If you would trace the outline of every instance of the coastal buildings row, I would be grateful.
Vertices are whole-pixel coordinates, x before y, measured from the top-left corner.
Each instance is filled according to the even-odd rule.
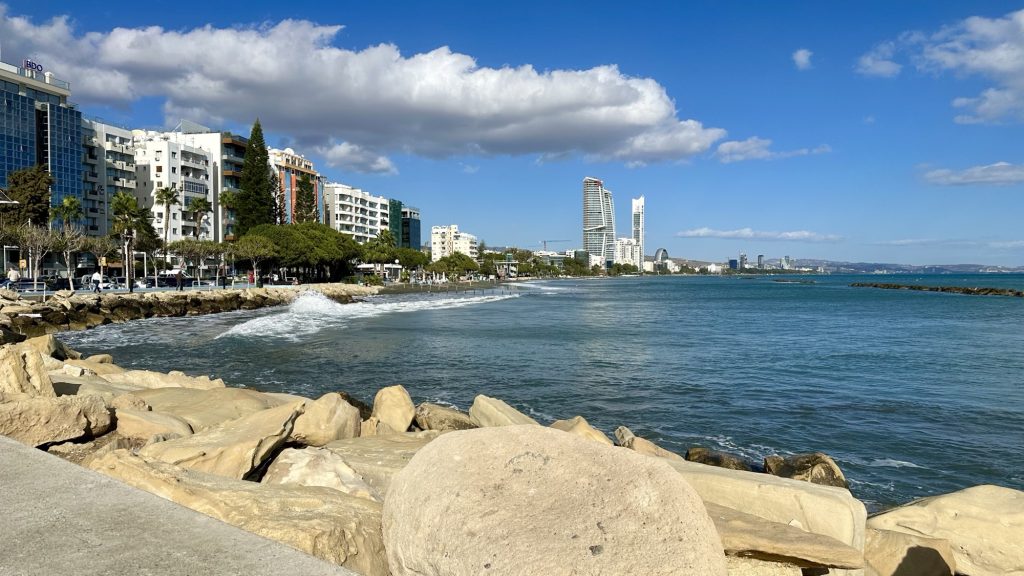
[[[7,189],[9,173],[37,165],[45,166],[52,177],[51,206],[59,206],[68,195],[80,199],[84,215],[78,223],[89,236],[104,236],[111,232],[110,200],[120,191],[134,195],[141,206],[152,210],[154,227],[162,234],[166,225],[169,241],[192,237],[217,241],[234,240],[234,215],[229,202],[221,202],[238,192],[248,139],[184,120],[171,131],[134,130],[83,116],[71,101],[71,85],[27,59],[19,66],[0,62],[0,189]],[[269,168],[278,181],[278,219],[284,223],[314,219],[365,242],[387,228],[398,245],[420,249],[420,211],[395,199],[379,197],[346,185],[330,182],[316,170],[313,162],[290,148],[268,150]],[[310,185],[315,196],[316,214],[296,214],[300,188]],[[162,189],[177,191],[177,201],[168,206],[156,202],[157,192]],[[192,209],[193,202],[203,198],[210,209],[202,213]]]
[[[628,237],[616,238],[613,193],[605,188],[602,180],[586,176],[583,181],[583,250],[595,257],[606,267],[616,264],[632,264],[642,271],[644,264],[645,213],[645,196],[632,199],[631,210],[631,221],[632,235]]]

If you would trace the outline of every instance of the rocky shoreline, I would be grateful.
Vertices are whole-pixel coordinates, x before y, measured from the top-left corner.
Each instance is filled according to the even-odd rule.
[[[200,315],[239,310],[249,310],[286,304],[291,302],[304,292],[314,291],[341,303],[349,303],[355,298],[378,293],[378,288],[336,283],[281,287],[142,292],[132,293],[102,293],[59,291],[44,302],[23,298],[16,292],[0,289],[0,345],[20,342],[28,338],[70,330],[83,330],[106,324],[156,317],[172,317]]]
[[[825,454],[765,458],[764,472],[752,472],[739,458],[694,447],[683,457],[619,427],[613,440],[578,416],[543,425],[498,399],[479,394],[467,411],[428,403],[416,404],[400,384],[380,389],[369,405],[338,390],[316,399],[227,387],[223,380],[120,368],[108,354],[84,358],[48,334],[0,347],[0,433],[202,513],[366,575],[557,574],[706,574],[739,576],[824,574],[911,575],[958,574],[987,575],[1024,573],[1024,492],[995,486],[979,486],[918,501],[868,518],[863,504],[850,494],[841,471]]]

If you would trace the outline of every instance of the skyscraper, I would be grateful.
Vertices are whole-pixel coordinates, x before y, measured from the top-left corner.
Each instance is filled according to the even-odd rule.
[[[587,176],[583,181],[583,250],[601,258],[608,266],[613,262],[615,255],[615,234],[613,201],[611,191],[605,189],[601,180]]]
[[[642,272],[644,263],[645,247],[644,243],[645,227],[645,196],[639,196],[641,197],[632,199],[632,236],[638,248],[638,260],[632,263]]]

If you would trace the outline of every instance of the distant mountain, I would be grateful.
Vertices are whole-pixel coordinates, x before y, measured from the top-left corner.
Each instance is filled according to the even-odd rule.
[[[887,274],[953,274],[976,273],[1024,273],[1024,266],[1014,267],[996,266],[977,264],[908,265],[902,264],[854,262],[839,262],[826,260],[806,259],[798,259],[794,261],[796,267],[824,268],[827,272],[838,273],[849,273],[868,274],[872,273]]]

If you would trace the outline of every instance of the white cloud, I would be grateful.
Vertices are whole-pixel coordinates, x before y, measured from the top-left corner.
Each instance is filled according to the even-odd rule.
[[[695,229],[677,232],[675,237],[694,238],[746,239],[755,240],[782,241],[811,242],[838,242],[842,240],[842,236],[823,234],[804,230],[783,232],[759,231],[748,228],[732,230],[719,230],[704,227]]]
[[[896,76],[902,67],[894,60],[898,52],[906,53],[909,60],[921,71],[937,74],[951,72],[960,77],[977,76],[992,84],[975,96],[964,96],[953,99],[952,105],[963,112],[954,117],[957,123],[993,123],[1007,120],[1018,121],[1024,120],[1024,9],[995,18],[970,17],[932,33],[908,32],[901,34],[896,40],[879,44],[859,60],[857,70],[863,74],[885,76]]]
[[[877,45],[869,52],[860,57],[855,68],[858,73],[869,76],[888,77],[898,76],[903,66],[893,61],[897,45],[893,42],[884,42]]]
[[[989,247],[997,249],[1024,249],[1024,240],[1015,240],[1013,241],[998,241],[989,243]]]
[[[321,147],[317,149],[318,153],[324,156],[330,166],[357,172],[367,173],[396,174],[397,169],[389,158],[375,153],[359,146],[348,142],[334,144],[328,147]]]
[[[973,167],[960,171],[956,171],[948,169],[936,169],[925,173],[924,178],[931,183],[941,185],[1000,185],[1004,186],[1024,183],[1024,165],[1016,165],[1005,162],[998,162],[993,164]]]
[[[787,151],[771,151],[772,140],[754,137],[741,141],[727,141],[720,144],[715,154],[723,164],[754,159],[771,159],[827,153],[832,151],[828,145],[823,145],[813,148],[804,148]]]
[[[807,49],[801,48],[792,53],[792,59],[797,69],[802,71],[811,69],[813,67],[811,61],[813,52]]]
[[[168,30],[155,26],[80,33],[66,16],[37,24],[26,18],[12,16],[0,4],[0,35],[6,55],[32,56],[61,78],[71,81],[74,101],[126,107],[145,97],[163,98],[167,124],[173,126],[183,116],[199,121],[231,121],[246,125],[259,116],[266,131],[288,133],[298,146],[330,147],[338,163],[356,154],[353,149],[336,148],[341,141],[373,155],[403,153],[434,157],[533,154],[549,158],[568,155],[630,163],[683,160],[709,150],[727,132],[681,116],[663,86],[651,78],[629,77],[612,64],[583,70],[537,70],[530,66],[481,67],[472,56],[441,48],[406,56],[392,43],[351,50],[333,45],[342,27],[295,20],[244,27]],[[375,158],[367,165],[373,170],[387,165]]]

